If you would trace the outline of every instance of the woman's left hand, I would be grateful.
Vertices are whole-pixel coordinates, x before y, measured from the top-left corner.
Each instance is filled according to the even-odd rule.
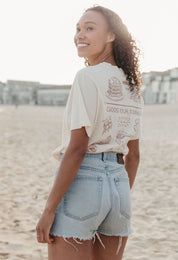
[[[46,210],[44,210],[36,227],[37,237],[38,242],[41,243],[45,243],[52,244],[54,242],[54,238],[50,235],[50,229],[53,223],[55,215],[54,212],[50,212]]]

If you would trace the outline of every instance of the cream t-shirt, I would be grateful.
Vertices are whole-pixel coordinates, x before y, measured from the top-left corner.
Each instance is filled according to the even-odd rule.
[[[89,137],[88,148],[87,153],[97,153],[109,151],[112,151],[126,155],[129,151],[127,145],[128,141],[138,139],[141,137],[141,121],[144,102],[142,97],[139,97],[135,90],[133,93],[129,89],[129,85],[123,70],[106,62],[101,63],[93,66],[86,67],[78,71],[75,77],[72,85],[64,112],[62,130],[62,144],[55,149],[51,154],[58,160],[60,160],[60,154],[65,152],[70,140],[71,130],[80,128],[84,126]]]

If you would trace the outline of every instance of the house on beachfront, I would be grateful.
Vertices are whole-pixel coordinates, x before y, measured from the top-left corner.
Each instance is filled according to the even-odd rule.
[[[178,68],[173,68],[173,69],[161,72],[159,71],[152,71],[147,73],[143,73],[142,75],[143,81],[143,95],[145,103],[146,104],[153,104],[170,103],[174,103],[178,102]]]
[[[3,100],[4,90],[6,84],[0,81],[0,104],[3,104]]]
[[[38,105],[65,106],[71,87],[71,85],[56,85],[44,84],[40,84],[40,82],[27,81],[13,80],[9,80],[5,83],[0,82],[0,104],[15,105],[23,105],[27,104],[32,105]]]
[[[3,90],[2,101],[3,99],[3,104],[16,104],[14,105],[22,104],[20,105],[27,104],[36,104],[37,98],[36,94],[38,86],[39,86],[39,82],[26,81],[14,80],[8,80],[5,85],[4,89]]]
[[[68,96],[71,88],[71,85],[50,85],[40,84],[40,85],[37,91],[37,104],[40,105],[60,106],[65,106],[67,101]]]

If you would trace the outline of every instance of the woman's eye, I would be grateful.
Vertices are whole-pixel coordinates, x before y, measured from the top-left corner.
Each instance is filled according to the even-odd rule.
[[[93,30],[93,28],[91,27],[87,27],[87,30]]]
[[[91,27],[87,27],[87,31],[92,30],[94,29]],[[80,32],[80,28],[76,28],[76,32]]]

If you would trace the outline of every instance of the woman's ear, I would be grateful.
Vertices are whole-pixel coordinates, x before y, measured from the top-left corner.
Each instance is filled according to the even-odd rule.
[[[107,43],[108,42],[113,42],[115,39],[115,34],[113,32],[109,32],[108,35]]]

